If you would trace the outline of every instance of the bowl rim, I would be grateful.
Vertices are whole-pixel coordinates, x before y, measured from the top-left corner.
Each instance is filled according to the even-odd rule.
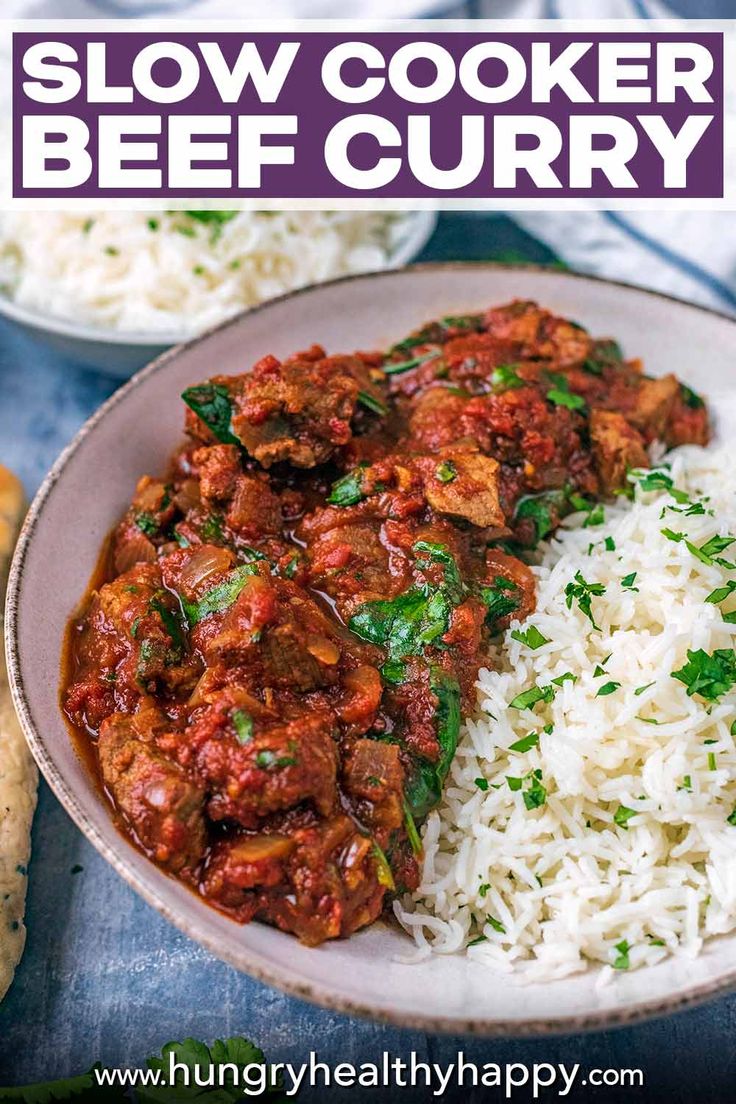
[[[237,955],[221,949],[214,934],[202,931],[197,920],[190,921],[173,911],[157,886],[140,881],[124,850],[108,845],[80,806],[76,796],[54,764],[34,723],[24,686],[18,644],[19,592],[28,548],[47,501],[71,457],[109,411],[174,358],[249,315],[322,288],[382,277],[390,278],[412,273],[484,269],[544,273],[555,279],[582,280],[615,287],[687,307],[732,324],[736,335],[736,318],[729,313],[624,281],[612,280],[567,269],[558,271],[542,264],[477,261],[411,263],[395,269],[348,275],[292,291],[239,313],[190,340],[167,350],[131,377],[94,411],[59,455],[33,498],[19,535],[9,571],[4,632],[9,684],[18,718],[35,761],[57,799],[78,828],[127,884],[164,918],[219,959],[256,979],[292,996],[336,1012],[402,1028],[442,1034],[487,1037],[541,1037],[594,1031],[634,1025],[653,1017],[669,1015],[698,1006],[709,999],[736,989],[736,966],[707,981],[688,985],[672,995],[641,1001],[633,1006],[601,1009],[553,1018],[510,1020],[467,1017],[452,1018],[377,1007],[337,994],[326,984],[293,980],[287,967],[270,962],[264,965],[258,954],[245,947]],[[169,876],[159,871],[162,880]]]
[[[389,254],[384,268],[367,272],[354,273],[324,281],[317,281],[243,309],[197,334],[191,335],[181,331],[118,330],[91,323],[78,323],[67,317],[59,316],[18,303],[7,292],[0,289],[0,316],[14,323],[45,333],[87,344],[104,344],[113,346],[165,351],[173,346],[191,343],[247,312],[296,293],[337,281],[384,271],[401,271],[424,248],[434,232],[438,221],[438,210],[431,208],[422,209],[398,213],[413,216],[408,223],[410,230]]]

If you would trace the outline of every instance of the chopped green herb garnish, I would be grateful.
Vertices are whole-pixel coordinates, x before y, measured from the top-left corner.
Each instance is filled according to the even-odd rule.
[[[591,602],[593,596],[599,596],[605,593],[605,586],[600,583],[590,583],[585,580],[580,571],[575,574],[575,580],[566,586],[565,591],[567,608],[570,609],[574,600],[576,600],[581,611],[590,621],[594,629],[599,629],[592,614]]]
[[[714,752],[709,752],[707,758],[708,767],[709,771],[715,771],[717,768],[716,756]]]
[[[632,817],[636,815],[636,811],[620,804],[614,814],[614,823],[623,828],[628,830],[628,822]]]
[[[532,625],[526,630],[512,630],[510,634],[511,638],[518,641],[533,650],[535,650],[545,644],[549,643],[549,639],[540,632],[536,626]]]
[[[509,704],[509,708],[522,709],[530,708],[538,702],[541,701],[548,703],[553,700],[555,692],[552,686],[547,686],[541,687],[535,686],[515,696]]]
[[[448,483],[454,481],[457,476],[457,469],[454,463],[450,460],[446,460],[438,464],[435,473],[436,478],[442,483]]]
[[[724,586],[717,588],[710,593],[704,600],[708,603],[717,604],[723,601],[736,590],[736,582],[729,580]]]
[[[405,800],[403,804],[404,814],[404,819],[407,836],[414,855],[421,855],[423,849],[421,839],[415,821],[408,803]]]
[[[559,515],[564,509],[567,499],[565,490],[545,492],[539,495],[521,497],[517,505],[514,516],[514,522],[527,517],[533,521],[535,530],[535,542],[542,540],[552,532],[556,525]]]
[[[160,227],[160,221],[155,218],[148,218],[147,223],[148,229],[153,232],[157,232]]]
[[[631,949],[629,944],[625,939],[615,945],[615,949],[618,953],[616,958],[613,963],[613,968],[619,970],[627,970],[630,966],[629,953]]]
[[[362,487],[364,472],[363,465],[354,469],[333,483],[330,494],[327,498],[327,503],[341,507],[346,507],[355,505],[363,499]]]
[[[539,745],[539,733],[532,732],[509,746],[509,751],[524,753]]]
[[[506,776],[506,780],[510,790],[514,792],[522,790],[523,779],[519,777],[510,776]]]
[[[471,947],[483,943],[487,941],[487,937],[482,934],[472,940],[468,942],[467,947]]]
[[[392,871],[387,857],[382,849],[374,839],[372,849],[373,857],[376,864],[376,871],[378,882],[386,888],[392,891],[396,888]]]
[[[547,791],[541,781],[541,770],[534,770],[530,777],[530,782],[528,787],[523,794],[523,799],[527,810],[531,811],[544,805],[547,797]]]
[[[495,918],[491,916],[487,916],[486,921],[495,931],[502,934],[506,934],[506,930],[504,926],[500,921]]]
[[[656,683],[653,680],[652,682],[636,688],[634,692],[635,696],[639,696]]]
[[[637,576],[637,572],[632,572],[621,579],[621,584],[622,588],[631,590],[638,591],[638,588],[634,587],[634,582]]]
[[[253,720],[251,716],[243,710],[237,709],[232,714],[232,719],[236,732],[236,738],[240,744],[246,744],[252,739],[253,733]]]
[[[551,680],[552,684],[560,687],[567,681],[571,681],[574,685],[578,677],[571,672],[566,672],[561,675],[556,677]]]
[[[689,498],[687,493],[675,487],[672,479],[670,475],[660,469],[654,469],[646,472],[638,478],[639,487],[646,492],[660,490],[665,490],[680,504],[689,503]],[[639,472],[632,473],[635,477],[639,476]]]
[[[205,542],[212,543],[223,540],[224,532],[224,520],[222,516],[216,513],[212,513],[207,516],[202,524],[200,531],[201,537]]]
[[[421,356],[415,357],[399,362],[388,362],[383,365],[383,372],[387,375],[399,374],[419,366],[431,359],[435,358],[440,354],[437,352],[431,352]]]
[[[556,386],[549,390],[546,395],[547,400],[555,405],[564,407],[572,411],[585,409],[586,405],[584,398],[570,391],[568,378],[560,374],[554,374],[548,373],[549,378],[554,382]]]
[[[728,692],[736,682],[736,654],[733,649],[717,649],[710,655],[701,648],[695,651],[687,650],[688,662],[681,668],[672,672],[672,677],[686,685],[688,696],[699,695],[707,701],[718,701],[722,695]]]
[[[704,401],[699,395],[685,384],[680,384],[680,391],[682,398],[686,405],[692,409],[698,409],[704,407]]]
[[[487,894],[491,887],[490,883],[482,883],[478,889],[478,893],[479,897],[484,898]]]
[[[413,815],[419,818],[424,817],[440,800],[444,782],[455,754],[461,723],[461,697],[459,684],[455,678],[437,667],[431,667],[430,672],[430,687],[437,701],[435,719],[437,740],[440,748],[440,758],[434,764],[417,758],[406,781],[405,794],[407,802]]]
[[[358,401],[365,407],[371,411],[381,416],[385,416],[389,413],[387,408],[378,398],[363,390],[359,390],[357,396]]]
[[[477,788],[483,792],[487,792],[489,788],[489,784],[488,780],[483,777],[477,777],[474,781]]]
[[[256,766],[261,769],[268,770],[275,768],[279,768],[296,765],[298,761],[296,756],[293,754],[286,756],[279,756],[269,748],[265,748],[258,751],[255,757]]]
[[[604,546],[607,551],[615,551],[616,547],[614,539],[610,536],[606,536],[604,543]]]
[[[684,775],[682,784],[678,787],[678,791],[683,790],[681,791],[692,792],[692,784],[691,775]]]
[[[497,392],[519,388],[525,386],[525,381],[519,377],[516,370],[517,366],[513,364],[503,364],[496,367],[491,374],[490,380],[493,390]]]
[[[135,517],[135,524],[146,536],[153,536],[157,534],[159,530],[158,524],[153,516],[147,512],[142,512]]]
[[[607,696],[613,693],[621,687],[621,683],[613,681],[609,681],[599,688],[595,697]]]
[[[731,825],[736,827],[736,807],[735,807],[731,814],[727,818],[727,822]]]
[[[238,213],[237,211],[223,210],[211,210],[193,211],[187,210],[182,213],[194,220],[206,224],[223,225],[234,219]]]

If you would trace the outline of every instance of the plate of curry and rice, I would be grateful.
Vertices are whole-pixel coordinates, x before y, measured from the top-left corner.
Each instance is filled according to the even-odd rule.
[[[81,830],[147,901],[212,952],[262,980],[329,1007],[432,1030],[494,1034],[576,1030],[673,1010],[733,986],[736,919],[736,483],[724,444],[736,415],[735,322],[708,310],[627,286],[544,269],[462,264],[426,266],[333,282],[270,302],[165,355],[131,380],[90,420],[51,471],[30,512],[11,574],[7,636],[15,703],[40,768]]]

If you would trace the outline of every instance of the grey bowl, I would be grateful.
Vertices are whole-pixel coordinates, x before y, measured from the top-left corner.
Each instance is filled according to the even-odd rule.
[[[90,775],[76,754],[60,712],[58,694],[62,640],[67,620],[87,587],[103,539],[125,509],[140,473],[161,471],[182,434],[181,390],[213,372],[237,373],[268,350],[279,356],[319,340],[330,350],[384,347],[432,317],[475,310],[515,297],[532,298],[602,334],[615,334],[630,355],[643,355],[649,373],[674,372],[708,397],[725,440],[736,425],[736,321],[667,297],[566,272],[477,264],[423,266],[332,282],[267,303],[164,355],[115,393],[88,422],[52,468],[29,512],[12,565],[7,601],[6,638],[9,675],[16,707],[33,754],[54,792],[86,837],[144,899],[193,939],[240,970],[298,996],[338,1010],[424,1030],[493,1035],[522,1035],[598,1028],[671,1012],[736,986],[736,933],[709,940],[699,958],[670,957],[647,969],[621,975],[601,990],[595,969],[552,982],[526,984],[461,957],[439,955],[411,966],[400,961],[414,945],[403,932],[379,923],[349,939],[310,949],[278,930],[256,923],[240,927],[153,865],[117,831]]]

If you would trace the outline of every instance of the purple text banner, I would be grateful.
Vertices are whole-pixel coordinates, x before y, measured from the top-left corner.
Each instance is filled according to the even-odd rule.
[[[441,22],[415,31],[362,31],[352,23],[340,31],[243,32],[219,30],[121,30],[47,31],[37,24],[12,34],[12,200],[142,200],[160,202],[193,199],[268,201],[464,201],[481,206],[484,201],[615,200],[718,200],[724,197],[724,36],[718,31],[664,31],[649,23],[638,31],[443,30]]]

